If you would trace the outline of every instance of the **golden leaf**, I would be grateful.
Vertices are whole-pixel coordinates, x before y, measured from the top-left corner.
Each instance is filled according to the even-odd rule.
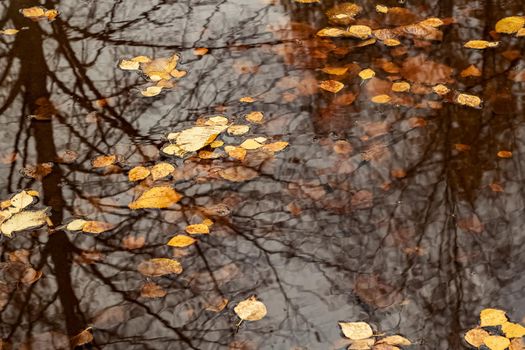
[[[441,26],[445,24],[441,19],[433,17],[434,18],[429,18],[422,21],[417,24],[425,26],[430,26],[436,28]]]
[[[245,159],[247,153],[246,149],[245,149],[241,147],[230,146],[226,146],[224,149],[230,157],[235,158],[233,159],[241,160],[241,161]]]
[[[112,165],[116,162],[118,156],[114,155],[103,155],[95,158],[91,161],[93,167],[95,168],[99,168],[106,167]]]
[[[244,97],[243,97],[239,99],[239,102],[246,103],[252,103],[256,101],[256,99],[252,97],[248,96]]]
[[[362,322],[338,322],[345,337],[353,340],[357,340],[369,338],[373,336],[373,331],[369,324]]]
[[[18,33],[20,31],[16,29],[6,29],[4,30],[0,30],[0,34],[7,35],[14,35]]]
[[[372,338],[366,338],[368,339],[364,339],[356,340],[352,341],[349,347],[348,346],[348,350],[367,350],[371,349],[375,342],[376,341]],[[380,350],[381,344],[378,344],[377,347],[374,347],[374,350]],[[396,350],[394,349],[388,349],[391,350]]]
[[[282,141],[278,141],[276,142],[264,145],[261,149],[272,152],[278,152],[286,148],[289,144],[288,142]]]
[[[224,141],[220,140],[216,140],[212,142],[209,146],[212,148],[218,148],[224,145]]]
[[[222,116],[215,116],[208,118],[209,119],[204,122],[204,125],[211,126],[223,126],[227,125],[229,121],[228,120],[226,117]]]
[[[318,3],[321,1],[319,0],[294,0],[295,2],[300,3]]]
[[[484,345],[485,345],[491,350],[503,350],[507,348],[510,344],[510,340],[504,337],[500,336],[489,335],[489,336],[484,338]]]
[[[349,27],[348,31],[348,35],[361,39],[367,39],[371,34],[372,36],[372,30],[370,27],[363,25],[353,25]]]
[[[177,260],[165,258],[155,258],[145,261],[141,262],[138,266],[138,271],[142,274],[146,276],[150,276],[154,277],[159,276],[170,274],[180,274],[183,270],[181,264]]]
[[[227,128],[227,125],[209,125],[207,126],[197,126],[175,133],[168,135],[168,139],[175,144],[174,145],[170,145],[162,149],[164,153],[181,157],[186,153],[196,151],[208,145],[215,140],[218,135]]]
[[[57,10],[53,9],[45,11],[44,16],[45,17],[50,21],[53,21],[58,15],[59,14]]]
[[[388,13],[388,7],[383,5],[376,5],[376,7],[375,8],[378,13],[382,13],[384,14]]]
[[[200,47],[202,48],[196,48],[193,50],[193,54],[197,56],[202,56],[207,54],[209,50],[208,48],[204,48]]]
[[[374,44],[378,41],[377,40],[376,38],[371,38],[367,40],[365,40],[356,45],[358,47],[362,47]]]
[[[114,228],[114,225],[109,223],[98,221],[87,221],[82,227],[82,231],[88,233],[97,234],[105,232]]]
[[[343,75],[347,73],[348,69],[347,67],[325,67],[321,70],[325,73],[332,75],[339,75],[337,76]]]
[[[186,230],[187,233],[192,234],[208,234],[210,233],[209,226],[204,223],[199,223],[201,224],[196,224],[188,225],[185,230]]]
[[[501,158],[511,158],[512,156],[512,152],[510,151],[502,150],[497,152],[497,156]]]
[[[248,299],[240,302],[236,307],[235,305],[234,311],[242,320],[251,321],[256,321],[262,319],[267,314],[267,310],[265,305],[261,302],[257,300],[254,296],[253,296]]]
[[[495,26],[495,30],[497,33],[501,33],[512,34],[518,32],[525,24],[525,17],[517,16],[511,16],[502,19],[497,22]]]
[[[21,9],[21,12],[23,16],[29,18],[33,18],[44,17],[45,15],[45,10],[47,9],[37,6],[35,6],[33,7]]]
[[[397,92],[404,92],[409,91],[411,87],[409,83],[404,81],[402,82],[396,82],[392,84],[392,91]]]
[[[200,150],[198,153],[198,157],[201,159],[217,159],[222,157],[224,155],[219,152],[206,150]]]
[[[187,75],[187,71],[179,70],[175,69],[171,71],[170,74],[173,77],[179,79]]]
[[[150,170],[147,168],[142,166],[139,166],[135,167],[129,171],[128,176],[129,181],[138,181],[142,180],[146,178],[150,175]]]
[[[388,38],[383,41],[383,44],[390,47],[394,47],[399,45],[402,43],[398,40],[393,38]]]
[[[511,343],[509,347],[509,350],[524,350],[525,348],[525,343],[523,342],[523,338],[515,338],[511,340]]]
[[[165,162],[161,162],[161,163],[156,164],[151,168],[151,172],[152,178],[155,181],[159,179],[163,178],[169,175],[175,170],[174,166],[170,164]]]
[[[122,59],[119,64],[119,68],[123,70],[139,70],[140,68],[140,63],[136,61],[130,60],[128,60]]]
[[[319,85],[321,89],[334,93],[336,93],[340,91],[344,86],[344,84],[338,81],[334,80],[324,80],[326,81],[321,81]]]
[[[466,332],[464,338],[466,342],[475,347],[479,347],[484,344],[484,339],[490,335],[488,332],[480,328],[475,328]]]
[[[239,136],[245,134],[249,131],[250,127],[249,125],[231,125],[227,130],[228,133],[235,136]]]
[[[32,194],[33,191],[23,190],[11,197],[9,201],[9,206],[13,208],[8,209],[10,213],[14,213],[18,212],[27,207],[35,203],[38,193],[35,195]]]
[[[458,104],[467,106],[475,108],[479,108],[482,102],[482,101],[478,96],[465,94],[461,93],[456,97],[456,101]]]
[[[140,63],[148,63],[152,61],[150,57],[146,56],[136,56],[131,59],[131,61],[132,61]]]
[[[474,65],[470,65],[470,66],[463,70],[460,74],[461,77],[472,77],[470,76],[476,77],[480,77],[482,74],[480,70],[475,66]]]
[[[140,91],[143,96],[148,97],[152,97],[156,96],[160,94],[162,90],[162,87],[160,86],[150,86],[143,90]],[[162,79],[159,79],[156,81],[160,80]]]
[[[263,143],[258,141],[259,140],[251,138],[244,141],[244,142],[240,144],[240,148],[241,147],[247,150],[252,150],[257,149],[263,146]]]
[[[390,96],[385,94],[380,94],[382,95],[377,95],[372,97],[371,101],[374,103],[380,104],[384,104],[389,102],[391,101],[391,97]]]
[[[45,225],[48,219],[48,212],[47,208],[42,210],[34,211],[23,211],[16,213],[11,216],[0,225],[0,229],[1,233],[11,238],[12,233],[21,231],[29,229],[34,229],[39,227]]]
[[[480,327],[494,326],[498,326],[508,321],[506,316],[505,311],[497,309],[487,308],[488,309],[483,309],[480,313]]]
[[[412,344],[411,341],[406,338],[399,335],[395,335],[391,336],[388,336],[377,341],[377,343],[382,343],[390,345],[398,345],[407,346]]]
[[[328,28],[324,28],[318,31],[316,35],[322,37],[338,37],[345,36],[346,32],[345,30],[339,28],[331,27],[326,27]]]
[[[359,77],[364,80],[370,79],[375,76],[375,72],[372,69],[368,68],[359,72]]]
[[[517,37],[520,37],[525,36],[525,28],[521,28],[516,34]]]
[[[176,67],[178,63],[179,56],[175,54],[171,56],[163,58],[157,58],[148,62],[142,63],[141,67],[143,73],[147,76],[153,81],[158,81],[163,79],[168,80],[172,77],[171,73]]]
[[[145,192],[135,201],[130,203],[128,206],[130,209],[151,208],[166,208],[178,202],[182,197],[182,196],[169,186],[161,186],[157,187],[153,187]]]
[[[78,231],[82,230],[87,221],[82,219],[74,219],[65,226],[65,229],[71,231]]]
[[[195,243],[197,241],[193,238],[185,235],[177,235],[173,237],[168,241],[167,245],[175,247],[180,247],[178,248],[186,247]]]
[[[261,123],[263,120],[264,116],[262,112],[260,112],[256,111],[258,112],[252,112],[245,116],[245,119],[253,123]]]
[[[450,89],[444,85],[442,84],[438,84],[432,88],[435,93],[441,96],[448,94],[450,91]]]
[[[517,338],[525,336],[525,327],[519,324],[514,323],[510,322],[506,322],[502,324],[501,328],[503,332],[507,338]]]
[[[464,45],[464,47],[468,48],[477,49],[485,49],[491,47],[497,47],[499,44],[499,42],[491,42],[483,40],[473,40],[466,42]]]

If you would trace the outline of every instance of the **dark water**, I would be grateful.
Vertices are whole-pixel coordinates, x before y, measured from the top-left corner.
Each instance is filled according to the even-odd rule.
[[[489,306],[504,309],[511,320],[519,322],[525,317],[524,287],[525,195],[523,191],[525,155],[524,83],[507,78],[524,68],[525,39],[503,36],[497,49],[467,50],[462,43],[474,39],[493,40],[490,35],[498,18],[524,14],[521,0],[481,1],[385,1],[384,5],[405,7],[412,11],[411,21],[434,17],[455,19],[455,23],[442,27],[443,41],[403,39],[404,52],[379,44],[358,48],[353,39],[316,39],[315,32],[328,24],[324,13],[334,2],[308,5],[268,0],[163,1],[46,1],[44,6],[61,11],[55,22],[33,22],[18,13],[21,8],[37,5],[33,0],[4,0],[0,6],[2,28],[28,28],[13,36],[0,36],[0,85],[1,199],[25,188],[39,189],[56,225],[76,216],[117,224],[114,230],[97,235],[58,231],[50,234],[44,229],[22,232],[1,241],[2,277],[0,337],[17,349],[68,349],[68,339],[90,326],[94,339],[87,349],[346,349],[338,321],[367,321],[378,333],[401,334],[413,341],[416,349],[464,349],[463,333],[477,324],[480,310]],[[221,114],[233,119],[255,110],[265,112],[265,121],[254,129],[256,135],[290,142],[290,147],[271,158],[247,157],[245,165],[258,171],[258,177],[238,184],[213,177],[213,168],[230,160],[174,159],[158,153],[167,133],[194,125],[198,117]],[[125,175],[131,167],[165,160],[180,169],[169,183],[185,198],[170,209],[130,211],[127,206],[141,189]],[[181,56],[180,68],[189,72],[173,89],[153,98],[141,97],[139,90],[146,80],[135,73],[117,69],[120,58],[144,55],[163,58],[175,53]],[[405,103],[380,105],[370,102],[390,76],[402,76],[424,92],[402,94]],[[212,232],[188,249],[174,249],[164,245],[169,238],[206,216],[215,221]],[[482,97],[482,109],[460,106],[427,91],[445,75],[451,67],[449,88]],[[138,263],[154,257],[176,257],[184,267],[182,274],[148,278],[136,271]],[[7,254],[22,249],[30,251],[30,263],[44,275],[30,286],[18,282]],[[267,305],[268,315],[260,321],[243,323],[238,330],[233,306],[254,294]],[[27,166],[54,161],[53,171],[40,181],[21,176],[20,170]],[[390,17],[387,22],[366,2],[363,17],[375,22],[375,28],[405,24],[407,17]],[[89,160],[103,154],[119,154],[119,165],[107,170],[94,169]],[[150,299],[139,296],[143,284],[157,282],[168,294],[162,298]],[[347,86],[336,95],[318,89],[318,81],[332,78]],[[132,250],[124,249],[121,241],[129,237],[145,237],[145,246]],[[351,67],[347,75],[332,77],[320,71],[324,66]],[[68,165],[55,160],[64,150],[76,151],[79,157]],[[362,83],[356,72],[369,67],[377,71],[375,80]],[[207,304],[225,298],[231,302],[219,313],[205,310]],[[481,77],[461,78],[460,72],[472,64],[481,69]],[[390,61],[399,67],[390,74],[380,67]],[[242,104],[238,100],[245,95],[258,98],[254,104]],[[193,49],[203,47],[210,49],[205,56],[194,56]],[[512,151],[512,158],[497,157],[500,150]],[[424,66],[425,59],[442,65]]]

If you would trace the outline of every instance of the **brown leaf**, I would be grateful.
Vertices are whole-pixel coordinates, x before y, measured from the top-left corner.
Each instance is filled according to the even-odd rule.
[[[160,286],[152,282],[146,282],[141,289],[141,297],[148,298],[161,298],[165,296],[166,296],[167,292]]]

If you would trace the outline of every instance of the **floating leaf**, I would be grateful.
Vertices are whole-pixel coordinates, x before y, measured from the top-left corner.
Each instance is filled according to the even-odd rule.
[[[168,139],[174,144],[165,147],[163,150],[164,153],[177,156],[182,157],[187,153],[197,151],[213,142],[218,135],[227,128],[227,125],[210,125],[208,126],[197,126],[175,133],[168,135]]]
[[[112,224],[100,221],[86,221],[82,227],[82,231],[87,233],[98,234],[108,231],[114,228],[114,225]]]
[[[45,225],[48,219],[48,209],[41,209],[43,210],[31,211],[22,211],[14,214],[6,220],[0,225],[0,229],[1,233],[11,238],[12,233],[22,231],[29,229],[34,229],[39,227]]]
[[[340,91],[344,86],[344,84],[338,81],[334,80],[326,80],[320,82],[319,87],[324,90],[334,93],[336,93]]]
[[[501,33],[512,34],[518,32],[525,24],[525,17],[517,16],[510,16],[512,17],[507,17],[500,20],[496,23],[495,28],[495,29],[497,33]]]
[[[359,77],[361,77],[361,79],[366,80],[373,78],[375,76],[375,72],[371,69],[368,68],[363,70],[358,73]]]
[[[399,45],[402,43],[399,40],[391,38],[390,38],[383,40],[383,44],[389,47],[394,47]]]
[[[341,37],[346,35],[346,31],[342,29],[338,28],[330,27],[326,27],[328,28],[324,28],[318,31],[316,35],[322,37]]]
[[[258,172],[248,167],[240,166],[235,166],[229,168],[223,169],[218,172],[218,175],[225,179],[229,181],[236,182],[241,182],[250,180],[258,176]]]
[[[262,319],[267,314],[267,310],[265,305],[261,302],[257,300],[254,296],[253,296],[248,299],[240,302],[234,309],[234,311],[242,320],[249,321],[256,321]]]
[[[239,102],[246,103],[252,103],[256,101],[256,99],[252,97],[248,96],[244,97],[243,97],[239,99]]]
[[[392,84],[392,91],[397,92],[404,92],[409,91],[411,87],[409,83],[404,81],[402,82],[396,82]]]
[[[148,168],[141,166],[137,166],[130,170],[129,174],[128,172],[128,177],[129,181],[137,181],[142,180],[146,178],[150,175],[150,171]]]
[[[102,155],[95,158],[91,161],[92,166],[95,168],[100,168],[109,166],[115,164],[117,157],[116,155]]]
[[[166,208],[178,202],[182,197],[182,196],[169,186],[161,186],[157,187],[153,187],[145,192],[135,201],[129,204],[128,206],[130,209],[151,208]]]
[[[257,138],[246,139],[243,143],[240,144],[240,148],[241,147],[247,150],[254,150],[259,148],[263,146],[264,141],[260,142],[263,139]]]
[[[338,322],[345,337],[353,340],[357,340],[369,338],[373,336],[373,331],[369,324],[362,322]]]
[[[41,271],[37,271],[31,267],[28,267],[23,273],[22,277],[20,281],[25,284],[27,285],[31,285],[42,277],[42,273]]]
[[[143,96],[148,97],[152,97],[156,96],[160,94],[162,90],[162,87],[160,86],[150,86],[143,90],[140,91]]]
[[[230,125],[232,126],[228,127],[227,132],[231,135],[238,136],[246,134],[250,129],[250,126],[248,125]]]
[[[209,50],[210,49],[201,47],[202,48],[196,48],[193,50],[193,54],[196,56],[202,56],[206,55],[209,51]]]
[[[68,223],[65,227],[66,230],[73,231],[81,231],[86,223],[87,223],[87,221],[82,219],[75,219]]]
[[[267,144],[266,144],[260,149],[267,151],[273,152],[277,152],[281,151],[286,148],[289,144],[288,142],[282,141],[278,141],[273,143]]]
[[[398,345],[407,346],[412,344],[411,341],[406,338],[399,335],[395,335],[391,336],[388,336],[377,341],[377,343],[382,343],[390,345]]]
[[[152,277],[165,275],[170,274],[178,274],[182,273],[182,267],[178,261],[173,259],[163,258],[156,258],[141,262],[138,267],[138,271],[142,274],[146,276],[152,276]]]
[[[185,230],[186,230],[187,233],[192,234],[209,234],[210,230],[209,231],[209,226],[204,223],[200,223],[202,224],[196,224],[188,225]]]
[[[225,126],[229,123],[228,118],[227,118],[223,116],[214,116],[209,118],[205,121],[204,125],[211,126]]]
[[[119,64],[119,68],[123,70],[139,70],[140,68],[140,62],[135,61],[131,60],[128,60],[122,59]]]
[[[21,13],[24,17],[29,18],[35,21],[42,19],[46,19],[50,21],[54,20],[58,15],[58,11],[53,9],[49,10],[39,6],[33,6],[35,7],[25,8],[20,10]]]
[[[241,160],[241,161],[245,159],[247,153],[246,149],[245,149],[241,147],[230,146],[226,146],[224,149],[230,157],[235,158],[233,159]]]
[[[372,35],[372,31],[370,27],[363,25],[353,25],[348,28],[347,33],[348,31],[348,35],[361,39],[365,39]]]
[[[456,97],[456,101],[458,104],[467,106],[475,108],[479,108],[482,102],[482,101],[478,96],[465,94],[461,93]]]
[[[488,308],[487,309],[483,309],[480,313],[480,327],[494,326],[498,326],[503,324],[508,321],[504,310]]]
[[[179,56],[175,54],[171,56],[163,58],[157,58],[148,62],[142,63],[141,68],[143,73],[147,76],[153,81],[168,80],[173,76],[171,74],[178,64]],[[157,90],[154,90],[149,92],[152,93]],[[159,90],[157,94],[161,92]]]
[[[77,335],[71,338],[70,343],[72,347],[73,348],[90,343],[93,341],[93,337],[90,331],[90,327],[81,332]]]
[[[384,104],[389,102],[391,101],[391,97],[390,96],[385,94],[380,94],[382,95],[377,95],[372,97],[371,101],[374,103],[380,104]]]
[[[376,5],[376,7],[375,8],[378,13],[382,13],[384,14],[388,13],[388,7],[383,5]]]
[[[356,340],[352,341],[349,347],[348,346],[348,350],[367,350],[371,349],[375,342],[376,341],[372,338],[366,338],[368,339],[364,339]],[[379,347],[381,347],[381,344],[378,344],[377,347],[374,347],[374,350],[380,350]],[[393,350],[395,349],[390,349]]]
[[[164,162],[154,165],[151,169],[151,175],[153,180],[155,181],[159,179],[163,178],[171,174],[175,169],[175,167],[169,163]]]
[[[329,21],[335,23],[339,25],[346,26],[353,22],[355,17],[362,11],[362,7],[356,4],[348,2],[344,2],[336,5],[327,11],[326,14]]]
[[[484,338],[484,345],[485,345],[491,350],[505,350],[510,344],[510,340],[506,338],[501,336],[489,335],[490,336]]]
[[[7,35],[15,35],[20,31],[16,29],[12,29],[8,28],[10,29],[0,30],[0,34]]]
[[[510,322],[506,322],[502,324],[501,328],[503,332],[507,338],[517,338],[525,336],[525,327],[519,324],[514,323]]]
[[[29,206],[36,203],[38,193],[33,193],[36,191],[27,190],[23,190],[16,194],[13,195],[9,201],[9,206],[12,208],[8,208],[9,212],[12,213],[20,212],[20,211]]]
[[[173,237],[168,241],[167,245],[180,248],[189,246],[195,243],[197,241],[193,238],[185,235],[177,235]]]
[[[444,85],[440,84],[437,85],[433,87],[433,91],[437,94],[441,96],[448,94],[450,91],[450,89]]]
[[[484,339],[490,335],[488,332],[481,328],[475,328],[466,332],[464,338],[466,342],[475,347],[479,347],[484,344]]]
[[[501,158],[511,158],[512,156],[512,152],[510,151],[503,150],[498,152],[497,151],[497,156]]]
[[[245,119],[253,123],[261,123],[263,120],[264,116],[262,112],[252,112],[245,116]]]
[[[27,177],[33,178],[40,181],[52,172],[54,164],[52,162],[48,162],[46,163],[41,163],[34,166],[30,165],[27,166],[21,170],[21,174]]]
[[[466,42],[463,46],[467,48],[478,49],[483,49],[497,47],[499,44],[499,42],[491,42],[483,40],[473,40]]]

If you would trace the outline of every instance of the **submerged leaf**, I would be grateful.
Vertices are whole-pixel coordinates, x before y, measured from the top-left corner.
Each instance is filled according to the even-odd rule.
[[[163,258],[156,258],[141,262],[138,267],[138,271],[142,274],[146,276],[152,276],[152,277],[165,275],[168,274],[178,274],[182,273],[182,267],[178,261],[173,259]]]

